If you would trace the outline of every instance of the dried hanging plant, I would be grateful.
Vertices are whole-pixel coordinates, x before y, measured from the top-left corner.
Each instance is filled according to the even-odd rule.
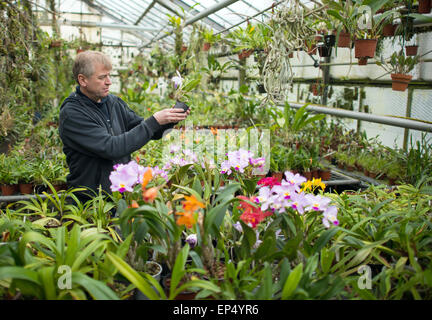
[[[293,74],[289,58],[290,54],[297,50],[302,49],[307,52],[307,43],[304,41],[309,41],[313,39],[317,33],[316,28],[317,21],[322,21],[325,14],[324,6],[311,10],[306,7],[298,0],[287,0],[286,4],[282,4],[278,11],[274,13],[269,23],[273,31],[273,35],[269,43],[267,51],[268,52],[263,69],[263,82],[267,95],[263,102],[265,102],[269,99],[276,103],[284,102],[292,84]]]

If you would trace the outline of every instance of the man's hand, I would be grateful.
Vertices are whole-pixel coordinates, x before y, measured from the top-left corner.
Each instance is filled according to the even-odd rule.
[[[169,109],[164,109],[155,113],[153,115],[159,124],[162,125],[169,123],[177,123],[183,120],[185,120],[190,113],[190,109],[186,112],[185,113],[183,109],[175,108],[167,108]]]

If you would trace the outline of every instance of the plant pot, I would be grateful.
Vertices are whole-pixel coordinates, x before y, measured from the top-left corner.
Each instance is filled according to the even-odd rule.
[[[392,82],[392,90],[397,91],[404,91],[407,89],[408,85],[412,78],[412,75],[396,74],[391,74]]]
[[[85,51],[84,49],[77,49],[76,52],[78,54]]]
[[[359,58],[364,57],[373,58],[375,54],[377,43],[377,39],[358,39],[356,40],[355,41],[355,58]]]
[[[321,181],[329,181],[331,177],[331,171],[329,170],[319,170],[319,174],[321,179],[323,180]]]
[[[358,65],[367,65],[368,57],[361,57],[359,58],[358,59]]]
[[[173,299],[176,300],[194,300],[196,295],[197,295],[197,292],[189,291],[184,291],[180,293]],[[171,280],[170,276],[168,276],[163,280],[163,284],[165,291],[166,294],[169,295],[170,285]]]
[[[431,9],[431,1],[429,0],[418,0],[418,13],[429,13]]]
[[[306,171],[308,172],[303,172],[302,176],[303,175],[307,180],[312,180],[312,172],[310,171]]]
[[[418,50],[418,46],[405,46],[406,54],[408,56],[413,56],[417,55]]]
[[[328,46],[324,45],[319,45],[318,48],[319,56],[322,57],[330,57],[331,55],[332,48]]]
[[[332,34],[330,35],[325,35],[324,38],[324,44],[328,47],[330,48],[335,46],[335,44],[336,36]]]
[[[33,184],[29,183],[20,183],[19,185],[19,189],[21,194],[32,194],[33,192]]]
[[[238,55],[238,58],[241,60],[248,58],[253,52],[255,50],[251,49],[246,49],[242,50]]]
[[[273,172],[272,175],[272,177],[276,179],[280,182],[283,178],[283,174],[285,173],[282,172]]]
[[[51,47],[49,48],[53,48],[60,47],[62,45],[62,41],[60,40],[54,40],[56,41],[52,41],[49,46]]]
[[[389,37],[394,36],[396,28],[396,27],[397,26],[390,23],[384,25],[382,31],[382,36],[385,37]]]
[[[147,261],[146,264],[147,269],[148,267],[147,273],[149,273],[155,280],[159,282],[161,277],[162,270],[163,270],[162,266],[158,263],[154,261]],[[136,290],[134,294],[134,299],[137,300],[149,300],[142,292],[137,289]],[[152,288],[157,292],[156,288]]]
[[[320,170],[316,169],[311,171],[312,177],[312,178],[319,179],[320,177],[319,171]]]
[[[3,196],[10,196],[16,194],[18,191],[18,185],[14,184],[15,185],[1,185],[0,187],[2,195]]]
[[[341,48],[351,48],[351,35],[348,33],[344,32],[340,32],[339,35],[337,46]]]
[[[181,50],[181,52],[183,52],[187,51],[188,47],[184,45],[182,45]]]
[[[211,46],[211,44],[207,42],[206,41],[203,45],[203,51],[209,51],[209,50]]]
[[[263,84],[258,84],[257,88],[259,93],[263,94],[267,92],[266,91],[265,88]]]

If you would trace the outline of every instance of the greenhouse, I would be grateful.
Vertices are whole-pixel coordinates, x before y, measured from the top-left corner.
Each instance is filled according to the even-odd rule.
[[[254,300],[432,300],[432,0],[200,0],[0,0],[0,300]],[[257,315],[259,304],[251,303],[242,311]],[[174,309],[173,314],[185,312],[189,309]]]

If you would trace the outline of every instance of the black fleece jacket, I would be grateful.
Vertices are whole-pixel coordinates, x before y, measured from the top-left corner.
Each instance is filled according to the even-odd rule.
[[[108,123],[107,117],[101,109],[99,105],[80,92],[77,86],[77,91],[72,93],[65,99],[60,108],[59,123],[59,133],[63,143],[63,147],[70,173],[67,177],[67,182],[70,187],[87,187],[97,192],[99,185],[107,192],[111,194],[109,176],[115,164],[129,162],[131,158],[131,153],[139,149],[151,140],[156,140],[161,138],[165,130],[172,128],[175,124],[160,125],[153,116],[145,120],[132,111],[123,100],[112,94],[103,99],[110,118]]]

